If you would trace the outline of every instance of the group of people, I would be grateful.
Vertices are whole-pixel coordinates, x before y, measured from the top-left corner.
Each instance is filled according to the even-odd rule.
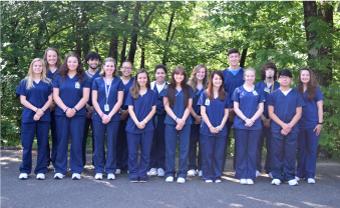
[[[240,54],[236,48],[228,51],[229,67],[222,71],[215,70],[208,75],[207,67],[202,64],[197,65],[193,70],[189,79],[183,66],[176,66],[172,71],[170,81],[166,83],[167,69],[164,65],[156,66],[154,72],[156,80],[151,82],[147,71],[143,68],[137,71],[135,77],[131,77],[133,67],[131,62],[124,61],[120,69],[122,76],[118,78],[117,62],[112,58],[107,58],[103,61],[100,72],[98,68],[101,58],[97,52],[89,52],[85,58],[89,68],[85,71],[79,56],[73,53],[68,55],[62,64],[59,52],[53,48],[47,48],[43,59],[37,58],[32,61],[27,77],[20,84],[16,92],[19,96],[23,106],[21,139],[23,148],[23,155],[19,179],[27,179],[32,167],[32,143],[36,134],[38,146],[37,164],[34,172],[37,179],[44,179],[49,163],[53,164],[56,179],[61,179],[67,174],[67,165],[69,137],[71,138],[70,157],[70,169],[73,179],[80,179],[86,162],[86,143],[90,124],[92,126],[93,164],[95,168],[95,179],[102,180],[104,171],[108,179],[115,179],[115,175],[128,170],[130,182],[147,182],[149,176],[165,176],[165,181],[170,182],[185,183],[187,176],[196,176],[196,170],[206,183],[220,183],[225,163],[232,127],[234,132],[235,142],[234,162],[235,178],[240,179],[240,184],[254,184],[254,179],[261,174],[262,149],[266,138],[267,157],[264,169],[272,179],[271,185],[279,185],[284,181],[292,185],[297,185],[299,179],[306,178],[309,183],[315,183],[316,152],[323,121],[323,97],[314,74],[309,68],[303,67],[299,72],[297,88],[291,90],[292,74],[287,68],[278,72],[274,62],[265,63],[260,70],[262,82],[255,84],[256,72],[253,68],[244,69],[239,66]],[[49,128],[52,136],[52,155],[49,146]],[[178,168],[176,172],[175,163],[178,145]],[[296,169],[296,149],[298,149],[298,161]]]

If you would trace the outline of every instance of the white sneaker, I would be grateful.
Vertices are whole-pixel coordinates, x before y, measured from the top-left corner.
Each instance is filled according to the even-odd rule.
[[[39,173],[36,175],[36,179],[40,180],[44,180],[45,178],[45,174],[41,173]]]
[[[298,184],[298,182],[294,179],[290,180],[289,179],[288,184],[291,186],[297,186]]]
[[[298,181],[300,180],[300,178],[296,176],[295,175],[295,180]]]
[[[240,179],[240,184],[244,185],[247,184],[247,179]]]
[[[281,181],[282,180],[277,179],[273,179],[271,183],[273,185],[280,185]]]
[[[214,181],[212,180],[205,180],[206,183],[212,183]]]
[[[115,175],[116,174],[121,174],[121,170],[120,169],[116,169]]]
[[[311,178],[309,178],[307,179],[309,184],[315,184],[315,179]]]
[[[56,173],[54,176],[54,179],[63,179],[64,175],[63,177],[63,174],[59,173]]]
[[[112,173],[110,173],[107,175],[107,179],[110,180],[114,180],[115,179],[115,175]]]
[[[174,178],[175,177],[170,176],[166,178],[165,181],[168,182],[173,182]]]
[[[95,178],[94,176],[95,180],[102,180],[103,176],[102,177],[102,173],[96,173]]]
[[[28,174],[26,173],[20,173],[19,178],[19,179],[24,180],[26,180],[28,178]]]
[[[192,176],[190,177],[195,176],[196,171],[193,169],[192,169],[188,171],[188,176]]]
[[[273,179],[273,176],[271,172],[267,174],[269,175],[268,176]]]
[[[80,180],[81,179],[81,175],[78,173],[73,173],[71,179],[74,180]]]
[[[158,172],[157,170],[158,174],[158,176],[164,176],[164,172],[163,168],[158,168]]]
[[[255,182],[251,179],[247,179],[247,184],[249,185],[253,185],[254,183]]]
[[[179,177],[177,180],[177,183],[185,183],[187,181],[183,178]]]
[[[256,171],[256,178],[260,176],[261,176],[261,174],[257,169]]]
[[[216,183],[221,183],[221,180],[220,179],[216,179],[215,182]]]
[[[156,170],[156,168],[151,168],[149,172],[149,175],[152,176],[156,176],[157,175]]]
[[[202,177],[203,175],[203,173],[201,169],[198,174],[199,177]]]

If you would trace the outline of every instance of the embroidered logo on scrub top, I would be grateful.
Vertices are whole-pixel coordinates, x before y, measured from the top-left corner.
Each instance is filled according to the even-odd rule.
[[[256,97],[258,94],[254,89],[252,92]]]
[[[80,85],[77,81],[75,84],[75,88],[78,89],[80,88]]]
[[[205,103],[206,106],[210,106],[210,101],[211,100],[207,99],[206,98]]]

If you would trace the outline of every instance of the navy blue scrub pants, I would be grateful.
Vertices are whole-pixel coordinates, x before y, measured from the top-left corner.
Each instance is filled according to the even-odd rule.
[[[164,137],[165,131],[165,126],[164,121],[166,114],[162,115],[156,115],[153,120],[154,122],[154,126],[155,126],[152,144],[150,156],[150,168],[160,168],[165,169],[165,141]]]
[[[272,133],[272,156],[273,154],[272,163],[272,174],[274,178],[275,179],[279,179],[282,181],[286,180],[287,181],[294,179],[295,179],[296,152],[297,147],[298,143],[298,134],[296,133],[290,133],[286,136],[282,135],[283,134]]]
[[[37,161],[36,167],[34,172],[35,174],[42,173],[46,174],[47,168],[47,157],[46,146],[48,142],[49,126],[51,122],[37,121],[36,122],[26,123],[21,124],[22,129],[21,130],[21,141],[23,148],[23,153],[21,166],[19,167],[20,173],[25,173],[30,174],[32,167],[32,145],[34,140],[34,136],[36,135],[38,148]]]
[[[256,158],[258,143],[260,138],[261,132],[261,130],[250,130],[238,129],[234,129],[235,139],[235,149],[237,153],[236,155],[235,166],[236,171],[235,176],[235,178],[240,179],[255,179],[256,177]]]
[[[226,137],[218,137],[208,136],[201,134],[200,135],[200,143],[202,154],[203,165],[202,166],[203,176],[203,180],[212,180],[214,181],[221,178],[223,170],[222,171],[223,163],[223,154],[226,141]]]
[[[224,148],[223,159],[223,169],[221,170],[224,170],[225,164],[227,159],[228,141],[229,140],[231,140],[230,135],[231,129],[233,128],[231,128],[233,124],[229,119],[230,118],[228,118],[226,126],[227,126],[227,132],[226,141],[227,141]],[[234,145],[234,153],[233,166],[235,170],[235,166],[236,152],[236,148]]]
[[[129,175],[130,179],[137,179],[139,178],[148,179],[148,177],[147,173],[150,163],[150,154],[152,143],[153,135],[153,131],[154,130],[138,134],[133,134],[129,132],[125,133],[127,134],[128,149],[129,157],[128,157]],[[138,150],[140,145],[141,147],[141,155],[139,165],[138,162]]]
[[[264,138],[266,138],[266,144],[267,154],[266,158],[265,167],[264,167],[267,174],[269,174],[271,171],[271,161],[272,157],[271,144],[272,137],[271,128],[263,127],[258,147],[257,158],[257,169],[260,173],[261,172],[262,166],[261,164],[262,160],[262,151],[264,143]]]
[[[300,130],[299,134],[298,135],[298,158],[297,171],[296,176],[300,178],[312,178],[314,179],[316,169],[317,151],[318,143],[320,135],[316,137],[316,131],[310,130]]]
[[[94,144],[96,147],[93,154],[93,160],[95,168],[95,173],[104,173],[104,165],[105,167],[105,171],[107,174],[112,173],[114,174],[116,170],[116,145],[118,134],[119,125],[120,121],[112,121],[107,124],[103,124],[102,121],[92,120],[93,131],[94,137]],[[106,162],[106,166],[105,163],[105,132],[106,134],[107,153]]]
[[[84,131],[83,135],[82,148],[82,154],[83,166],[87,165],[86,164],[86,146],[88,134],[90,125],[93,127],[92,122],[92,118],[89,118],[85,117]],[[92,140],[92,154],[94,151],[95,150],[93,128],[92,131],[92,136],[91,134]],[[93,155],[92,157],[92,162],[93,160]],[[93,162],[92,163],[94,166]]]
[[[127,119],[125,120],[121,120],[120,123],[119,128],[117,141],[116,148],[116,167],[117,169],[121,169],[123,171],[127,171],[128,169],[128,154],[127,137],[125,129],[127,124]]]
[[[71,172],[74,173],[79,173],[79,174],[83,172],[82,151],[82,144],[83,134],[84,130],[85,116],[75,116],[71,118],[64,116],[56,116],[57,127],[58,143],[58,150],[56,158],[55,165],[56,173],[60,173],[66,176],[67,170],[67,165],[68,143],[69,137],[71,137],[70,163]]]
[[[188,155],[190,139],[190,129],[191,125],[184,125],[182,129],[180,131],[176,130],[175,125],[170,125],[166,124],[165,127],[165,133],[166,155],[166,170],[165,177],[169,177],[170,176],[175,177],[175,172],[176,174],[175,167],[176,154],[177,138],[179,142],[179,167],[177,173],[177,178],[181,177],[182,178],[186,179],[187,175],[188,167]]]
[[[55,161],[57,150],[58,141],[57,134],[56,126],[55,115],[55,111],[53,111],[50,113],[51,119],[50,125],[52,140],[52,152],[50,157],[50,149],[49,142],[47,142],[47,164],[49,167],[50,161],[54,167]]]
[[[194,169],[194,170],[198,169],[199,171],[202,170],[202,157],[201,148],[199,144],[200,138],[199,129],[200,131],[200,124],[196,125],[197,124],[192,124],[191,127],[190,141],[189,152],[189,156],[188,154],[189,160],[189,164],[188,168],[189,170]],[[197,143],[199,147],[199,151],[198,156],[197,155]],[[197,162],[198,164],[196,166],[196,158],[197,158]]]

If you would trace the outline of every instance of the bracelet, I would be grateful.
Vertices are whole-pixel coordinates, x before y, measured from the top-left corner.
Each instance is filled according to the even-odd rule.
[[[175,121],[177,121],[178,117],[176,117]]]
[[[104,115],[104,113],[102,113],[100,117],[102,118]]]
[[[245,117],[247,118],[243,119],[245,121],[249,118]]]
[[[66,110],[67,112],[68,107],[67,107],[63,110],[65,114]]]
[[[317,123],[323,125],[323,122],[319,122]]]
[[[78,109],[77,111],[76,107],[73,108],[77,113]]]
[[[218,126],[220,130],[221,132],[222,130],[221,126]]]
[[[147,122],[144,118],[143,122],[146,124],[147,124]]]

